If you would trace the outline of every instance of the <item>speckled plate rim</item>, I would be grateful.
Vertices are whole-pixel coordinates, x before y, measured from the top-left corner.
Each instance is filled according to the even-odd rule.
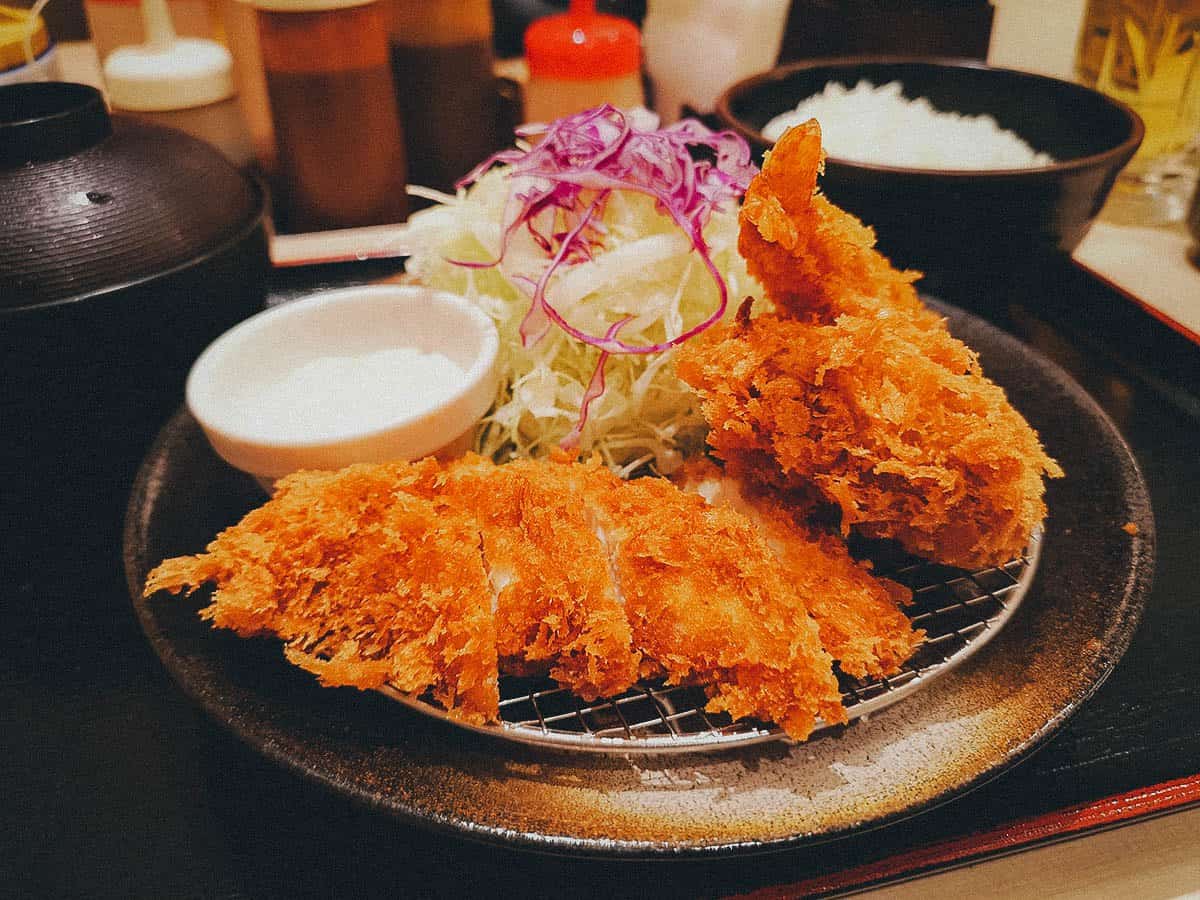
[[[303,760],[292,746],[296,737],[276,729],[268,719],[235,714],[195,682],[168,635],[161,631],[139,592],[148,565],[141,551],[165,464],[163,453],[189,418],[181,412],[167,424],[144,461],[134,485],[126,515],[125,560],[127,579],[138,618],[154,650],[177,683],[212,719],[272,761],[310,781],[406,822],[464,838],[539,852],[586,857],[672,859],[769,852],[836,839],[903,820],[957,798],[1011,769],[1044,743],[1098,689],[1129,646],[1153,579],[1154,525],[1146,487],[1134,457],[1114,424],[1092,398],[1064,371],[1011,336],[969,314],[939,304],[960,336],[979,351],[986,342],[991,353],[1014,355],[1033,370],[1034,380],[1049,381],[1074,407],[1073,412],[1082,413],[1114,457],[1109,474],[1120,483],[1116,489],[1124,501],[1124,517],[1137,526],[1138,535],[1131,546],[1123,577],[1097,586],[1105,592],[1106,625],[1099,640],[1098,652],[1082,674],[1082,685],[1056,711],[976,775],[927,794],[901,808],[836,827],[801,830],[764,839],[750,833],[735,839],[627,839],[609,836],[580,836],[482,823],[456,808],[451,813],[423,808],[398,795],[371,791],[363,782]],[[1044,560],[1033,590],[1054,561]],[[460,748],[447,739],[446,756],[456,756]],[[1095,577],[1088,566],[1080,571],[1084,579]],[[1031,602],[1024,603],[1023,615],[1030,615]],[[734,749],[713,757],[739,755]],[[503,747],[492,741],[495,753]]]

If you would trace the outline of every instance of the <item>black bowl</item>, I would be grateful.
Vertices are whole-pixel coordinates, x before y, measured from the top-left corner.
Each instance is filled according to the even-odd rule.
[[[264,192],[210,146],[178,131],[110,117],[99,92],[85,85],[51,82],[0,86],[0,362],[0,419],[3,423],[0,460],[26,483],[58,483],[79,473],[82,485],[114,458],[108,448],[123,445],[137,428],[149,439],[163,414],[177,402],[189,364],[213,338],[263,306],[268,268]]]
[[[907,98],[926,97],[938,110],[976,115],[984,113],[1058,161],[1050,166],[1001,170],[917,169],[860,163],[829,157],[820,186],[828,198],[876,228],[880,247],[900,264],[925,268],[931,275],[965,265],[1000,272],[1020,264],[1032,254],[1069,253],[1078,245],[1099,213],[1118,173],[1139,147],[1145,130],[1140,117],[1130,107],[1082,85],[969,60],[866,57],[815,60],[776,68],[733,84],[718,100],[717,113],[723,123],[743,136],[759,154],[771,146],[761,131],[768,121],[834,82],[851,87],[863,79],[878,85],[899,81]]]

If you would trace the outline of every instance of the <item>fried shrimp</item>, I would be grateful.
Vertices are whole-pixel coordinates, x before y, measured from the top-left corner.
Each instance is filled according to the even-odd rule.
[[[1002,389],[984,376],[974,353],[948,333],[942,320],[922,305],[912,285],[914,274],[897,272],[872,246],[871,232],[813,191],[821,157],[816,122],[785,132],[750,188],[742,218],[741,247],[776,311],[751,319],[747,304],[732,325],[708,333],[676,353],[676,373],[700,394],[702,411],[710,426],[709,443],[731,476],[786,490],[837,508],[844,534],[853,528],[867,537],[896,539],[911,553],[951,565],[973,567],[1003,563],[1021,553],[1045,513],[1043,477],[1063,474],[1039,443],[1037,434],[1008,402]]]
[[[887,309],[904,314],[923,328],[936,328],[940,319],[923,306],[914,286],[921,273],[897,270],[875,248],[875,232],[858,219],[830,202],[817,191],[817,178],[824,164],[820,127],[814,119],[788,130],[770,152],[760,174],[751,181],[740,214],[739,249],[751,274],[757,279],[782,316],[829,322],[839,314],[875,315]]]

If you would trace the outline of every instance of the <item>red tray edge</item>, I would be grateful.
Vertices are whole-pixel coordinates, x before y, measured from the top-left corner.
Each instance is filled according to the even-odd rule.
[[[1162,323],[1191,341],[1200,345],[1200,335],[1193,331],[1188,327],[1152,305],[1142,300],[1129,290],[1118,284],[1102,273],[1079,261],[1072,258],[1071,262],[1077,267],[1116,293],[1122,296]]]
[[[935,870],[940,870],[994,856],[999,856],[1164,813],[1200,803],[1200,776],[1192,775],[1027,818],[962,837],[939,842],[859,866],[789,884],[769,887],[738,896],[742,900],[776,900],[780,898],[819,896],[904,880]]]

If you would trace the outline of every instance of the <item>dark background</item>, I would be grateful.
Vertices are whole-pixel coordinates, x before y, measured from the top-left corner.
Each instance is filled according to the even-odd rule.
[[[987,0],[795,0],[792,4],[779,59],[784,62],[814,56],[896,52],[986,58],[993,11]],[[568,0],[493,0],[496,55],[502,58],[521,55],[523,30],[536,18],[566,9]],[[87,40],[89,34],[81,0],[51,0],[43,13],[52,36],[59,41]],[[646,0],[597,0],[597,11],[624,16],[639,24],[646,12]],[[27,0],[15,5],[31,5]]]

